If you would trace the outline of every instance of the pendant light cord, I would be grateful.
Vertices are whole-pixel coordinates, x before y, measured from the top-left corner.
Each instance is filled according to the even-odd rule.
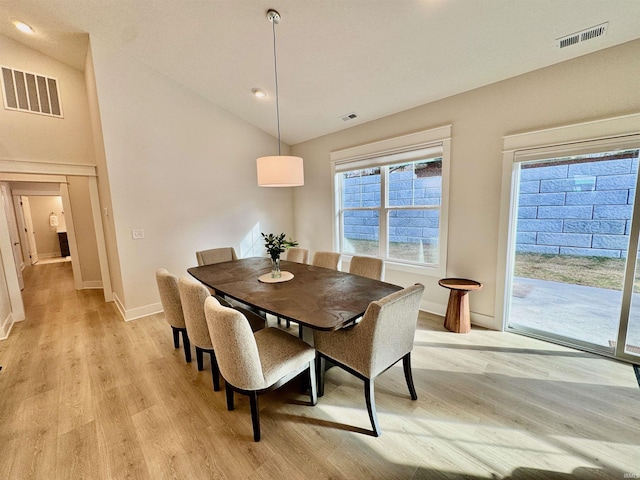
[[[278,156],[282,155],[281,154],[280,128],[279,111],[279,99],[278,82],[277,63],[276,44],[276,40],[275,25],[277,22],[275,18],[271,20],[272,24],[273,38],[274,65],[275,79],[275,86],[276,108],[277,124],[278,146]]]

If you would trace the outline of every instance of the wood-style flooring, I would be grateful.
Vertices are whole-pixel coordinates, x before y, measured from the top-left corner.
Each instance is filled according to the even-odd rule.
[[[455,334],[442,329],[442,318],[426,315],[420,317],[412,359],[418,401],[410,401],[400,362],[376,380],[376,399],[382,437],[369,436],[362,382],[336,367],[327,372],[326,394],[311,408],[296,382],[261,397],[262,442],[253,443],[248,398],[236,396],[236,411],[227,412],[224,392],[213,392],[207,355],[203,373],[184,361],[183,351],[173,348],[171,331],[161,314],[124,323],[113,304],[104,304],[101,290],[75,291],[69,262],[31,267],[25,271],[24,297],[27,319],[15,325],[9,337],[0,344],[0,479],[324,479],[606,479],[640,478],[640,391],[631,365],[512,334],[473,328],[469,334]]]

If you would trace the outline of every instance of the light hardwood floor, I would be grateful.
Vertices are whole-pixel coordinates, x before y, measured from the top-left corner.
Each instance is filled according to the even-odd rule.
[[[640,478],[640,390],[630,365],[516,335],[473,328],[469,334],[461,335],[444,331],[441,318],[422,314],[420,318],[413,356],[413,370],[419,401],[410,401],[400,363],[376,380],[376,401],[383,435],[377,439],[363,432],[369,427],[361,381],[336,368],[327,373],[326,394],[311,408],[296,382],[261,397],[262,441],[254,444],[247,397],[237,397],[235,412],[227,412],[223,392],[213,392],[207,355],[203,373],[184,361],[183,351],[173,349],[171,331],[161,314],[124,323],[112,304],[104,304],[101,291],[74,291],[70,263],[33,266],[25,272],[27,320],[15,325],[8,340],[0,341],[0,461],[0,479],[156,479],[175,478],[202,479],[412,479],[541,479]]]

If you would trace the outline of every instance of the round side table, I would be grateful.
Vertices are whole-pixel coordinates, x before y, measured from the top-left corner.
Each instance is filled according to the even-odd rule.
[[[450,294],[445,319],[444,326],[446,329],[456,333],[468,333],[470,330],[470,320],[468,292],[478,290],[482,287],[482,284],[473,280],[457,278],[446,278],[438,281],[439,285],[450,290]]]

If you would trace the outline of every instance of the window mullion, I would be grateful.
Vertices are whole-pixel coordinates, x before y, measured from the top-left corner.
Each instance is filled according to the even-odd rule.
[[[383,258],[389,258],[388,241],[389,236],[388,231],[388,175],[389,167],[387,166],[381,168],[381,179],[380,186],[381,190],[380,195],[379,220],[379,236],[380,240],[379,242],[380,256]]]

